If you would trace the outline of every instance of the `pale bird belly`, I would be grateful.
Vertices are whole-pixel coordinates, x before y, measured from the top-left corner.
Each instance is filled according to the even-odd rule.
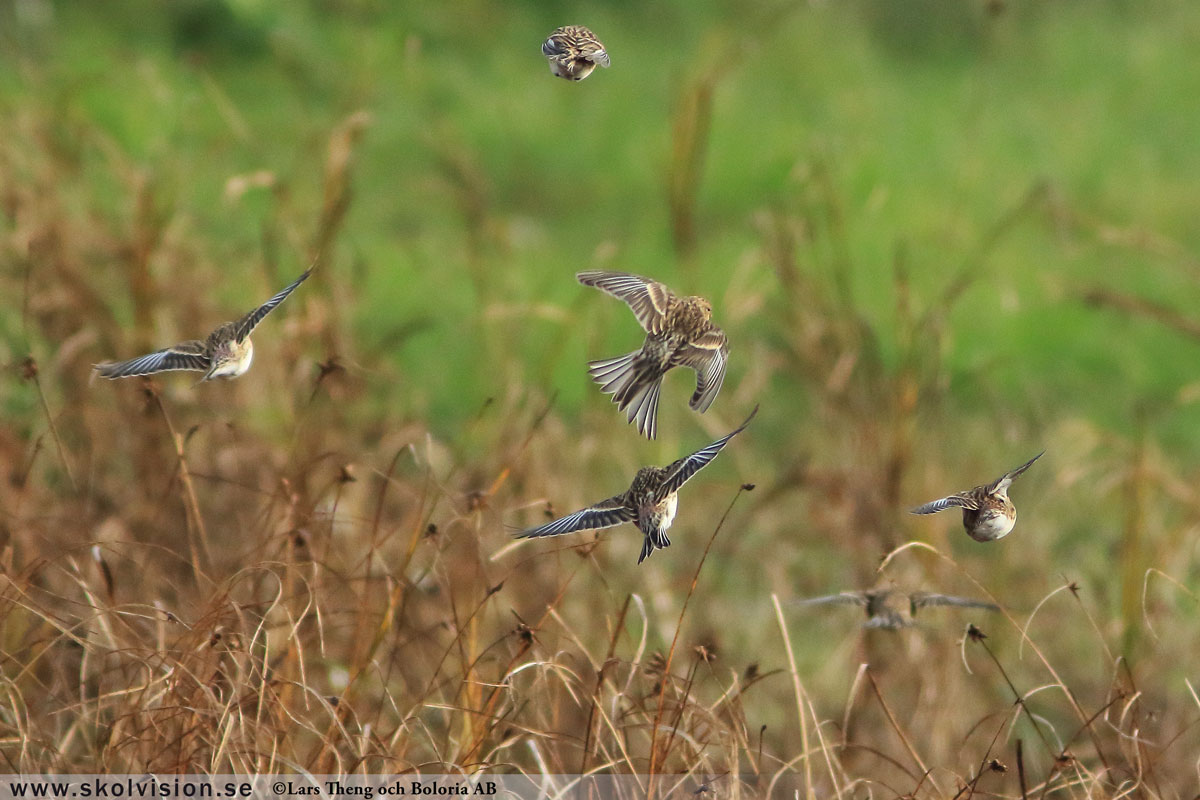
[[[979,517],[974,526],[968,530],[969,535],[974,539],[981,542],[997,540],[1009,534],[1015,526],[1015,513],[1010,517],[996,511],[985,511],[980,513]]]
[[[247,338],[241,347],[235,346],[235,351],[229,359],[213,370],[209,377],[210,379],[221,378],[232,379],[244,374],[250,367],[253,357],[253,345]]]
[[[644,506],[641,513],[640,527],[645,531],[655,530],[665,533],[671,526],[676,515],[678,504],[678,497],[676,493],[654,506]]]
[[[556,76],[570,80],[577,81],[583,80],[592,72],[595,67],[593,63],[582,60],[576,60],[565,63],[552,59],[550,62],[550,70]]]
[[[678,503],[678,494],[673,494],[660,504],[659,509],[661,516],[660,527],[665,530],[671,526],[676,515]]]

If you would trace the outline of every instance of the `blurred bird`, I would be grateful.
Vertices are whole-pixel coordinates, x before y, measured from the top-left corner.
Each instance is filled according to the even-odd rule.
[[[603,45],[588,28],[581,26],[565,26],[556,29],[542,45],[542,52],[547,57],[552,74],[573,81],[580,81],[587,77],[598,65],[606,68],[610,66],[610,59]]]
[[[1043,455],[1044,451],[1019,467],[1005,474],[990,484],[976,487],[970,490],[936,500],[911,510],[912,514],[932,514],[951,507],[958,507],[962,509],[964,528],[970,537],[981,542],[993,541],[1002,538],[1010,533],[1015,525],[1016,509],[1006,493],[1012,482]]]
[[[646,278],[625,273],[588,271],[576,275],[581,284],[597,288],[626,302],[647,334],[641,349],[622,356],[589,362],[589,373],[604,393],[613,394],[613,401],[648,439],[655,439],[657,432],[657,409],[662,380],[667,371],[678,366],[691,367],[697,374],[696,389],[689,402],[690,407],[701,413],[707,411],[720,390],[724,380],[729,351],[726,334],[712,322],[712,306],[705,298],[693,296],[680,298],[662,284]]]
[[[250,334],[266,315],[286,299],[313,272],[311,267],[292,283],[260,306],[248,313],[238,321],[225,323],[209,334],[206,340],[189,340],[153,353],[119,363],[107,362],[93,366],[103,378],[112,379],[145,375],[166,371],[180,370],[202,371],[206,373],[200,382],[218,378],[235,378],[246,372],[252,362],[253,350]]]
[[[746,428],[757,412],[757,405],[740,427],[698,451],[663,468],[645,467],[638,471],[629,489],[623,493],[546,524],[517,534],[515,538],[535,538],[608,528],[627,522],[634,522],[644,534],[644,542],[638,561],[639,565],[656,550],[668,547],[670,543],[667,533],[676,515],[679,489],[702,468],[712,461],[731,439]]]
[[[797,601],[801,605],[854,604],[864,608],[867,618],[861,627],[874,629],[897,630],[917,626],[915,618],[919,609],[929,606],[951,606],[969,608],[979,608],[995,611],[1000,609],[993,603],[945,595],[921,592],[907,593],[890,589],[880,589],[855,592],[847,592]]]

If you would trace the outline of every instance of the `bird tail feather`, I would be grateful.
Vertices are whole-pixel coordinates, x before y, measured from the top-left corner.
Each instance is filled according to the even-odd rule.
[[[663,374],[654,360],[643,358],[640,350],[618,357],[589,362],[589,374],[605,393],[613,395],[613,401],[619,409],[626,412],[628,422],[635,422],[640,433],[651,439],[655,439],[657,431],[657,409]]]

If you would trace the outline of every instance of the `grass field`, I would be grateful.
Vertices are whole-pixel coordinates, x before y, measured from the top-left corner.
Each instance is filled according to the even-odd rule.
[[[684,773],[728,796],[1031,796],[1193,798],[1199,791],[1200,383],[1191,368],[1200,346],[1200,231],[1195,224],[1200,168],[1200,10],[1184,0],[636,3],[391,3],[369,0],[0,3],[0,681],[0,766],[17,771]],[[691,373],[666,378],[657,442],[642,441],[586,376],[585,361],[632,350],[642,336],[625,306],[573,280],[583,268],[631,271],[710,298],[732,345],[729,377],[709,414],[687,411]],[[734,428],[759,403],[754,424],[683,491],[671,548],[636,567],[640,536],[632,527],[515,545],[510,533],[624,490],[638,466],[668,463]],[[198,385],[185,373],[110,383],[93,379],[90,366],[201,335],[261,302],[315,261],[315,275],[257,330],[255,366],[239,380]],[[993,599],[1004,613],[933,609],[901,633],[861,629],[859,609],[798,607],[797,599],[880,584]],[[955,513],[913,518],[906,508],[993,478],[1046,449],[1012,491],[1022,516],[1010,538],[982,545],[964,536]],[[589,24],[606,43],[614,64],[579,84],[553,79],[537,47],[556,25]]]

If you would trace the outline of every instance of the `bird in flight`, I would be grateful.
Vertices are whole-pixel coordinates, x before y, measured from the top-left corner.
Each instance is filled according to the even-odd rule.
[[[701,469],[712,461],[731,439],[746,428],[757,412],[757,405],[741,426],[703,448],[665,467],[643,467],[636,475],[628,490],[569,515],[517,534],[515,538],[537,538],[612,527],[631,521],[643,532],[644,540],[638,561],[639,565],[657,549],[667,548],[670,544],[667,532],[676,517],[679,489]]]
[[[897,630],[917,626],[915,618],[919,609],[932,606],[949,606],[967,608],[977,608],[995,611],[1000,609],[994,603],[946,595],[922,592],[907,593],[891,589],[872,590],[848,592],[800,600],[799,605],[853,604],[863,608],[867,618],[862,627],[872,629]]]
[[[1008,535],[1013,529],[1016,519],[1016,510],[1007,493],[1013,481],[1043,455],[1044,451],[1019,467],[1005,474],[991,483],[933,501],[911,510],[912,514],[931,514],[953,507],[962,508],[963,526],[970,537],[981,542],[994,541]]]
[[[292,283],[239,320],[222,324],[203,340],[189,340],[164,349],[123,362],[110,362],[94,365],[100,376],[110,379],[147,375],[164,371],[185,370],[205,372],[201,382],[217,378],[235,378],[246,372],[252,362],[253,350],[250,334],[261,321],[293,292],[313,272],[311,267]]]
[[[611,62],[604,46],[588,28],[581,26],[564,26],[555,30],[542,44],[542,54],[547,57],[552,74],[573,81],[581,81],[593,72],[597,65],[607,68]]]
[[[589,362],[589,374],[602,389],[648,439],[655,439],[657,432],[657,412],[662,380],[668,370],[681,365],[693,369],[697,377],[696,388],[689,402],[690,407],[700,413],[707,411],[720,390],[725,376],[729,350],[726,334],[712,322],[712,305],[705,299],[697,296],[679,297],[664,285],[644,277],[618,272],[586,271],[575,276],[581,284],[594,287],[622,300],[629,305],[647,335],[640,349],[622,356]]]

